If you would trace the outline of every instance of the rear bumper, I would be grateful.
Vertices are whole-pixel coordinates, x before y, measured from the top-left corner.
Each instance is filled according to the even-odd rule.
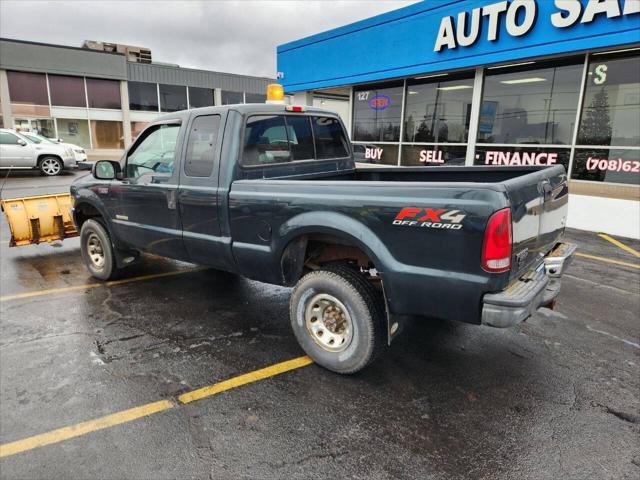
[[[484,295],[481,322],[482,324],[500,328],[511,327],[525,320],[540,308],[550,304],[558,296],[561,284],[560,279],[570,262],[577,246],[567,243],[558,243],[535,270],[520,278],[505,290],[501,292]]]

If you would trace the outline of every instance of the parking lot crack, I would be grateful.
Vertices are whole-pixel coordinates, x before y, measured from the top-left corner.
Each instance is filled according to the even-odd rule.
[[[134,335],[128,336],[110,340],[103,342],[102,345],[107,345],[116,342],[122,342],[131,340],[146,336],[146,334],[136,334]]]
[[[51,339],[56,338],[72,336],[76,335],[93,336],[93,333],[81,332],[71,332],[67,333],[63,333],[50,335],[44,335],[32,338],[25,340],[16,341],[12,342],[6,342],[0,343],[0,347],[4,347],[18,345],[22,345],[39,341]]]
[[[350,450],[346,450],[331,451],[312,454],[300,458],[289,460],[285,460],[278,462],[260,462],[260,463],[269,465],[271,467],[281,469],[287,466],[298,466],[303,465],[311,461],[318,460],[322,460],[329,459],[334,460],[338,458],[348,454]]]

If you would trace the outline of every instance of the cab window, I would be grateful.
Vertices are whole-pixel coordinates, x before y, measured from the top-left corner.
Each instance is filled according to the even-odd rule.
[[[126,171],[126,177],[130,179],[135,179],[145,174],[165,174],[162,176],[169,177],[173,173],[178,133],[180,129],[180,125],[176,124],[165,124],[149,128],[145,132],[145,136],[139,140],[133,150],[129,154],[127,158]]]
[[[244,139],[244,148],[243,165],[262,165],[314,159],[314,151],[313,138],[309,116],[258,115],[250,117],[247,121]]]
[[[246,165],[256,165],[289,162],[291,159],[291,154],[289,148],[289,144],[285,121],[283,116],[273,115],[268,116],[264,115],[250,117],[247,121],[244,137],[244,148],[243,163]]]
[[[317,117],[312,117],[313,132],[315,140],[316,156],[317,159],[322,159],[343,158],[349,156],[349,151],[348,146],[341,123],[336,118],[330,117]]]
[[[195,118],[190,129],[185,160],[185,175],[193,177],[208,177],[212,174],[215,160],[215,151],[218,135],[220,120],[220,115],[206,115]]]

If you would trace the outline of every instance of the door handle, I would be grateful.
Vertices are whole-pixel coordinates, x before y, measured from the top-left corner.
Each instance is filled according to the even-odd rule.
[[[542,181],[541,181],[538,186],[538,191],[542,194],[545,201],[550,197],[553,191],[553,188],[551,184],[550,180],[546,179]]]
[[[176,200],[177,194],[175,189],[168,189],[166,192],[167,203],[167,207],[170,209],[175,210],[176,208]]]

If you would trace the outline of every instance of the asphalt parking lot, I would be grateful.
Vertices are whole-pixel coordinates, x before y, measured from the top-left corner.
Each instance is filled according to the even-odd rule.
[[[0,477],[9,479],[230,478],[611,479],[637,479],[640,475],[640,270],[640,242],[620,238],[627,250],[594,233],[567,231],[567,238],[579,244],[579,253],[564,279],[563,290],[555,310],[543,310],[521,326],[509,330],[415,319],[379,360],[359,375],[339,376],[307,363],[288,325],[288,289],[252,282],[237,276],[152,257],[129,270],[123,281],[101,284],[90,277],[81,262],[77,237],[49,245],[8,248],[9,228],[2,217],[0,241]],[[32,174],[11,175],[2,193],[4,198],[62,191],[78,172],[53,179]]]

